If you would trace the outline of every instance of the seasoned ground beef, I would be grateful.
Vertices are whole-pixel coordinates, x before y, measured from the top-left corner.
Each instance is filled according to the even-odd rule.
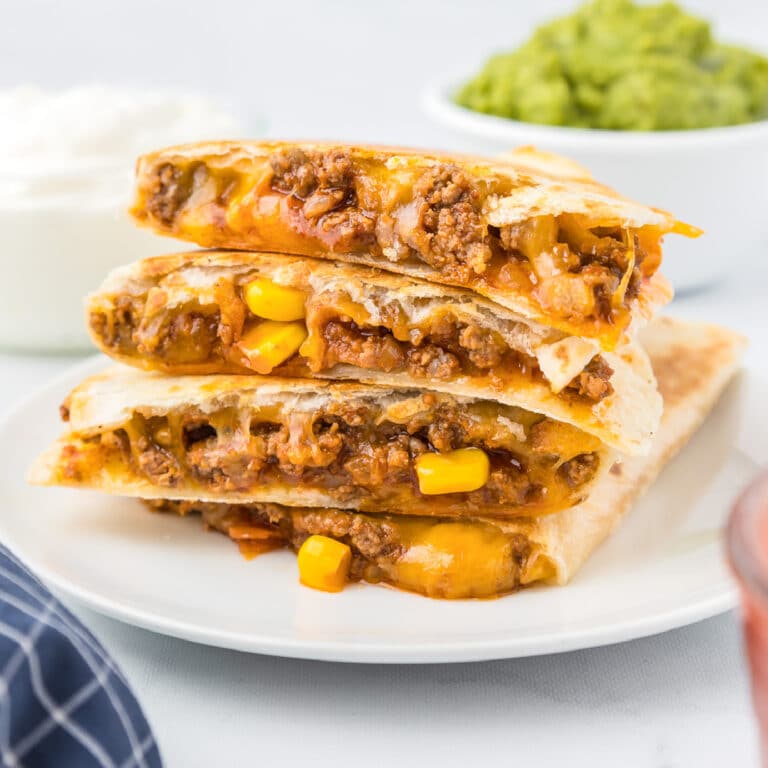
[[[465,438],[465,431],[461,424],[444,416],[438,412],[426,429],[426,435],[431,445],[439,451],[443,452],[452,450],[461,445]]]
[[[408,371],[411,376],[419,378],[445,380],[453,378],[461,370],[461,364],[457,356],[434,344],[425,344],[408,351]]]
[[[330,320],[322,331],[325,344],[320,370],[330,368],[339,363],[351,365],[371,370],[395,371],[406,370],[414,378],[448,380],[462,373],[473,375],[477,369],[484,372],[495,367],[522,368],[528,372],[536,368],[535,360],[510,350],[499,335],[475,325],[444,321],[433,327],[428,335],[412,334],[412,344],[397,341],[385,328],[361,328],[354,323]]]
[[[313,151],[293,147],[278,150],[270,156],[273,189],[302,202],[301,211],[304,219],[316,226],[316,234],[331,247],[358,247],[367,244],[388,252],[397,251],[401,257],[408,255],[411,247],[428,263],[447,274],[463,275],[466,280],[470,274],[484,272],[491,257],[487,231],[480,214],[482,201],[477,187],[467,175],[455,166],[443,165],[425,170],[414,185],[413,198],[406,212],[392,220],[388,210],[365,211],[360,208],[354,184],[354,172],[349,153],[343,150]],[[407,246],[405,253],[397,241],[395,230]]]
[[[489,212],[498,210],[496,203],[530,181],[499,169],[480,172],[462,163],[362,152],[353,147],[292,146],[270,147],[267,152],[229,162],[220,156],[201,155],[199,159],[169,154],[140,168],[140,197],[134,212],[139,218],[151,220],[158,228],[208,246],[254,249],[264,247],[324,258],[328,251],[362,255],[385,266],[391,262],[430,265],[445,282],[480,290],[522,293],[542,310],[579,326],[596,321],[615,326],[613,337],[626,327],[631,306],[643,283],[658,267],[658,234],[639,228],[589,225],[588,216],[565,213],[535,216],[508,225],[489,225]],[[634,266],[623,297],[617,294],[631,259],[630,237],[635,239]],[[195,208],[193,217],[179,216],[188,204]],[[646,262],[641,240],[652,255],[653,263]]]
[[[324,304],[318,298],[318,304],[308,316],[307,323],[315,325],[320,336],[307,359],[297,353],[274,372],[286,376],[307,376],[307,366],[315,374],[341,364],[383,372],[406,371],[415,378],[447,381],[459,375],[491,377],[494,386],[507,387],[513,373],[544,380],[535,358],[510,348],[501,334],[475,323],[460,322],[449,312],[437,314],[421,327],[407,329],[407,340],[397,340],[388,327],[358,326],[330,303]],[[167,366],[191,366],[194,372],[243,372],[248,370],[246,361],[237,345],[241,337],[247,310],[240,294],[228,282],[216,286],[217,303],[206,305],[191,302],[166,313],[151,312],[143,297],[121,296],[112,312],[92,313],[91,328],[110,347],[122,354],[155,358]],[[610,377],[614,373],[601,357],[596,357],[588,367],[569,384],[565,395],[597,402],[613,393]],[[400,315],[393,310],[392,327],[401,321]]]
[[[339,363],[351,365],[370,370],[382,370],[388,372],[404,368],[406,358],[400,344],[388,332],[374,330],[363,331],[353,324],[330,321],[325,327],[323,334],[325,343],[324,367],[330,368]]]
[[[371,248],[375,242],[375,218],[353,207],[340,208],[342,209],[333,210],[320,218],[318,224],[318,235],[327,247],[340,251],[353,251]]]
[[[219,491],[235,491],[246,490],[257,483],[266,460],[266,452],[261,441],[254,439],[249,442],[246,450],[234,451],[232,445],[225,441],[220,442],[214,437],[197,443],[188,450],[186,460],[192,474],[213,489]]]
[[[352,164],[348,153],[340,149],[327,152],[310,152],[295,147],[278,150],[270,155],[270,165],[273,172],[272,187],[277,191],[292,195],[305,201],[318,191],[323,194],[337,192],[341,193],[340,201],[353,192]]]
[[[339,423],[321,418],[317,419],[306,413],[292,413],[289,417],[288,424],[271,433],[267,439],[266,446],[267,455],[282,467],[295,467],[300,475],[305,468],[326,468],[338,458],[344,445],[344,437],[339,430]]]
[[[492,368],[500,364],[505,353],[510,350],[504,342],[500,335],[491,332],[476,325],[466,325],[460,330],[458,340],[459,344],[468,351],[468,356],[471,362],[479,368],[484,369]]]
[[[481,212],[482,200],[477,186],[467,174],[457,167],[449,165],[438,165],[424,172],[414,185],[412,205],[415,209],[415,226],[404,232],[406,243],[418,253],[427,263],[447,275],[461,282],[469,282],[473,275],[483,274],[492,257],[487,228],[482,219]]]
[[[209,358],[213,347],[217,340],[219,321],[216,315],[207,315],[191,312],[175,316],[169,326],[167,334],[161,341],[166,358],[178,363],[202,362]]]
[[[179,210],[190,196],[193,190],[191,179],[198,168],[204,168],[202,163],[186,172],[172,164],[166,163],[158,168],[155,177],[154,186],[150,191],[147,201],[147,209],[150,214],[166,226],[172,226]]]
[[[372,561],[384,559],[395,560],[402,554],[404,548],[397,539],[396,530],[386,522],[377,523],[360,516],[334,510],[320,510],[293,517],[291,543],[298,548],[309,535],[319,534],[346,541],[363,557]]]
[[[389,442],[382,444],[368,446],[362,453],[348,452],[352,455],[343,463],[343,468],[353,484],[361,485],[380,485],[388,482],[401,483],[409,483],[411,478],[411,460],[428,449],[426,445],[416,439],[402,433]]]
[[[604,321],[609,322],[613,312],[612,301],[612,293],[608,286],[603,282],[598,282],[592,286],[595,302],[595,314]]]
[[[435,499],[419,496],[414,463],[421,454],[436,450],[444,452],[472,445],[487,451],[491,466],[489,481],[480,490],[452,495],[452,503],[493,514],[494,505],[504,508],[557,501],[592,478],[599,462],[596,454],[580,454],[557,469],[557,455],[551,456],[543,435],[544,425],[551,424],[552,439],[583,446],[573,428],[544,419],[529,429],[532,454],[518,431],[501,429],[495,422],[479,419],[474,409],[447,401],[405,410],[403,422],[387,420],[373,405],[358,409],[345,404],[315,412],[291,411],[282,424],[257,420],[249,427],[247,417],[225,410],[221,416],[200,414],[167,421],[159,416],[148,420],[136,414],[127,430],[133,446],[127,445],[127,437],[109,433],[101,441],[134,463],[137,471],[163,487],[175,487],[185,475],[215,492],[245,491],[275,482],[321,489],[334,495],[341,507],[362,504],[362,509],[379,509],[389,500],[398,504],[413,497],[414,488],[426,509]]]
[[[565,463],[558,469],[558,473],[566,482],[570,488],[577,488],[592,479],[598,468],[599,460],[596,454],[592,453],[586,453],[575,457]]]
[[[374,243],[375,218],[361,211],[357,203],[352,165],[348,152],[341,150],[333,150],[329,152],[307,151],[297,148],[286,148],[273,153],[270,157],[270,165],[273,173],[271,185],[274,190],[290,196],[301,205],[296,208],[305,220],[317,228],[316,234],[330,247],[341,249],[354,249]]]
[[[144,436],[138,438],[136,446],[138,467],[141,472],[149,477],[153,483],[165,487],[175,487],[183,477],[183,472],[177,459],[172,453],[162,448]]]
[[[411,517],[405,520],[392,515],[367,515],[329,508],[288,507],[267,503],[233,504],[164,500],[150,500],[144,503],[152,510],[180,515],[199,514],[207,528],[229,536],[244,548],[243,553],[250,559],[254,553],[248,533],[253,531],[262,547],[255,551],[268,551],[283,542],[298,550],[308,537],[314,535],[326,536],[349,545],[352,557],[348,577],[352,581],[387,582],[437,598],[489,597],[511,591],[520,586],[521,577],[533,553],[533,546],[528,536],[522,533],[503,532],[489,522],[476,520],[459,521],[437,518]],[[459,563],[444,561],[445,556],[456,552],[465,536],[475,551],[468,559],[486,556],[489,566],[468,574]],[[445,544],[425,545],[435,527],[441,527]],[[449,531],[455,532],[454,543],[445,535]],[[269,543],[264,547],[265,536],[269,537]]]
[[[140,323],[144,309],[144,302],[137,297],[125,295],[116,296],[114,307],[111,312],[102,311],[90,313],[89,324],[91,329],[107,346],[123,351],[135,350],[133,334]]]
[[[612,394],[614,390],[610,380],[614,372],[608,363],[599,355],[593,358],[583,371],[568,384],[567,390],[574,392],[578,395],[594,402],[598,402]]]
[[[297,550],[310,535],[326,536],[347,543],[352,548],[353,562],[350,576],[354,579],[364,577],[370,579],[371,573],[364,565],[384,565],[396,562],[405,556],[412,545],[398,519],[385,515],[369,516],[337,509],[292,507],[266,503],[244,504],[227,504],[191,501],[149,500],[145,504],[155,511],[176,513],[183,516],[193,513],[200,514],[206,525],[225,534],[242,526],[257,526],[271,529],[275,537],[284,541]],[[511,561],[523,565],[530,553],[530,543],[522,534],[510,534],[509,539]],[[438,518],[433,524],[427,519],[412,518],[409,522],[425,526],[446,524]]]
[[[124,429],[119,429],[113,432],[108,432],[101,435],[101,443],[110,447],[125,458],[130,457],[130,440]]]

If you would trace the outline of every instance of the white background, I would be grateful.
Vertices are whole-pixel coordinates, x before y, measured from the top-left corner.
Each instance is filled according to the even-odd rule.
[[[196,646],[126,627],[83,610],[82,615],[124,666],[146,708],[169,766],[259,765],[416,765],[657,766],[756,766],[753,729],[736,619],[731,615],[653,638],[608,648],[526,660],[437,667],[362,667],[271,659]],[[419,113],[419,94],[425,83],[449,81],[473,70],[489,52],[524,39],[535,20],[566,11],[572,4],[564,0],[455,2],[391,0],[386,3],[285,1],[150,2],[2,1],[0,5],[0,87],[32,82],[53,86],[104,82],[205,91],[236,110],[254,133],[265,122],[271,136],[337,138],[418,145],[448,146],[437,128]],[[750,364],[768,368],[764,254],[753,255],[749,278],[740,284],[735,276],[715,291],[674,303],[677,314],[725,321],[751,336]],[[768,49],[768,2],[689,0],[687,7],[714,18],[721,36]],[[70,360],[0,356],[0,402],[4,407],[69,364]]]
[[[418,145],[444,145],[439,132],[419,111],[419,95],[425,83],[458,80],[477,69],[489,53],[524,41],[536,22],[571,10],[576,0],[393,0],[374,2],[367,0],[271,0],[267,3],[250,0],[133,0],[124,3],[108,0],[1,0],[0,7],[0,86],[34,82],[55,87],[85,82],[106,82],[204,91],[234,108],[254,130],[265,116],[272,136],[351,139]],[[768,3],[764,0],[688,0],[685,7],[715,20],[720,37],[768,50]]]

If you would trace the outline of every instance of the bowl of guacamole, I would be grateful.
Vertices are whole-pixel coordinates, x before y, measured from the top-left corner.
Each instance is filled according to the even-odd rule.
[[[676,4],[640,5],[628,0],[592,0],[569,15],[541,25],[524,44],[511,51],[492,55],[476,75],[464,82],[454,94],[455,104],[475,112],[534,124],[627,131],[692,130],[749,123],[768,119],[768,58],[743,47],[716,42],[709,21],[689,14]]]
[[[768,58],[761,52],[720,40],[712,24],[674,3],[642,4],[627,0],[590,0],[563,17],[545,21],[523,37],[524,43],[508,51],[493,54],[463,80],[425,90],[423,108],[440,126],[444,145],[462,151],[494,156],[524,144],[567,156],[589,169],[596,179],[641,202],[670,210],[679,218],[706,230],[699,241],[669,240],[666,250],[665,271],[679,290],[716,282],[734,261],[768,254]],[[766,17],[755,9],[755,30]]]

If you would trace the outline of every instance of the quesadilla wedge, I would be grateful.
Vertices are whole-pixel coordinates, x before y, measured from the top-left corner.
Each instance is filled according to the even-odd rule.
[[[669,285],[658,275],[662,236],[670,231],[695,236],[699,231],[675,220],[670,214],[634,203],[590,179],[576,177],[565,161],[560,175],[552,155],[537,165],[534,152],[527,150],[517,164],[513,154],[498,161],[401,149],[333,144],[237,141],[200,143],[164,149],[138,159],[133,217],[156,231],[208,247],[277,251],[360,263],[445,284],[467,287],[527,318],[577,336],[593,337],[610,350],[627,330],[633,315],[648,318],[654,308],[670,299]]]
[[[182,514],[200,512],[206,525],[233,538],[247,556],[284,544],[298,548],[310,534],[324,535],[346,543],[352,550],[351,578],[386,583],[437,598],[490,597],[534,583],[564,584],[570,580],[588,557],[612,531],[632,505],[703,421],[738,366],[745,339],[716,326],[684,323],[662,318],[643,331],[641,338],[649,351],[665,402],[664,418],[650,455],[623,459],[599,478],[586,502],[553,515],[505,520],[485,518],[455,519],[363,514],[339,509],[282,506],[264,503],[213,503],[204,501],[157,499],[147,502],[155,509]],[[110,493],[128,496],[147,496],[147,485],[134,474],[121,472],[87,478],[63,480],[68,485],[94,486]],[[61,483],[61,464],[43,462],[32,473],[34,482]]]
[[[115,271],[87,302],[89,331],[98,347],[120,362],[173,374],[256,373],[287,377],[350,379],[389,386],[425,388],[460,396],[488,399],[538,412],[580,428],[628,454],[646,450],[660,419],[661,403],[646,355],[636,344],[627,343],[613,353],[601,353],[594,340],[571,337],[532,322],[473,293],[364,267],[279,254],[202,251],[146,259]]]
[[[348,508],[371,512],[450,516],[485,514],[502,517],[551,513],[583,501],[596,477],[610,465],[612,454],[598,439],[573,427],[531,412],[486,401],[429,392],[402,390],[357,384],[242,376],[166,376],[118,367],[89,379],[72,392],[62,408],[71,430],[44,459],[37,475],[50,483],[108,488],[129,478],[146,496],[215,501],[270,502],[288,505]]]

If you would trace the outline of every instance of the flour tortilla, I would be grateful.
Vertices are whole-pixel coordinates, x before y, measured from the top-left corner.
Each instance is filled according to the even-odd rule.
[[[649,456],[625,458],[596,482],[587,501],[570,509],[533,520],[500,521],[485,519],[511,535],[522,535],[531,544],[534,553],[523,566],[521,584],[531,583],[545,577],[552,583],[563,584],[570,580],[589,556],[611,533],[634,503],[652,483],[666,464],[686,443],[711,411],[724,388],[736,371],[745,345],[744,337],[718,326],[660,318],[642,332],[642,342],[650,355],[665,403],[661,428]],[[81,428],[90,423],[116,423],[123,417],[124,395],[101,386],[99,400],[86,400],[74,408],[79,414],[74,426]],[[103,476],[97,488],[111,494],[148,498],[163,498],[167,493],[134,476],[117,473]],[[61,443],[40,458],[30,473],[30,481],[40,484],[56,484],[59,454],[65,443]],[[324,506],[321,500],[302,499],[306,506]],[[179,392],[168,391],[165,397],[171,402]],[[229,503],[236,503],[238,499],[230,496]]]
[[[662,232],[698,236],[699,230],[676,220],[670,213],[635,202],[600,184],[565,159],[529,148],[523,153],[510,153],[501,160],[404,148],[310,142],[211,141],[166,148],[140,157],[137,163],[135,200],[131,211],[137,222],[158,232],[193,241],[200,245],[255,250],[276,250],[383,268],[391,272],[447,284],[460,284],[415,257],[398,260],[395,254],[333,250],[299,242],[276,224],[249,224],[247,232],[223,236],[205,218],[204,210],[190,210],[192,225],[188,232],[179,231],[150,214],[146,206],[147,198],[156,185],[157,173],[167,164],[204,162],[206,166],[224,173],[232,169],[242,170],[258,178],[270,172],[269,155],[287,147],[306,151],[337,149],[349,153],[350,158],[366,163],[375,163],[391,176],[384,181],[397,190],[399,170],[445,166],[456,167],[476,178],[501,177],[509,181],[512,189],[505,195],[489,195],[481,212],[484,225],[495,227],[519,224],[537,216],[571,214],[583,217],[591,227],[618,226],[627,228],[656,227]],[[524,291],[495,287],[478,278],[471,286],[474,290],[516,313],[534,321],[572,331],[572,323],[549,315]],[[658,307],[671,299],[671,291],[667,282],[658,277],[642,287],[640,295],[631,305],[632,316],[647,320]],[[602,333],[614,343],[616,339],[607,329]],[[256,202],[248,197],[248,206]]]
[[[442,399],[450,405],[469,406],[473,399],[345,382],[335,382],[255,376],[191,376],[173,377],[117,366],[87,379],[69,395],[65,404],[69,414],[69,431],[38,459],[29,478],[33,483],[89,487],[123,496],[126,486],[132,489],[128,494],[150,499],[168,497],[216,502],[267,502],[291,506],[332,507],[338,504],[338,496],[329,491],[286,480],[271,478],[263,484],[244,491],[202,487],[187,476],[173,488],[157,484],[134,469],[123,457],[116,462],[91,464],[85,477],[75,476],[68,469],[68,453],[88,451],[88,437],[127,427],[136,412],[146,419],[194,410],[209,415],[231,408],[248,419],[253,411],[264,409],[288,420],[300,414],[312,414],[333,404],[354,407],[372,405],[380,412],[382,420],[405,423],[417,413],[432,412]],[[510,433],[516,440],[525,439],[524,415],[519,410],[491,405],[475,414],[487,433],[498,433],[505,440]],[[579,498],[585,497],[597,477],[613,463],[615,452],[589,435],[576,432],[568,449],[568,458],[587,452],[597,454],[599,469],[590,480],[579,487]],[[499,516],[520,515],[527,502],[499,507]],[[440,514],[453,515],[465,513],[460,506],[460,512],[446,510]],[[400,514],[407,514],[407,510],[396,510]]]
[[[723,390],[738,368],[746,343],[742,336],[720,326],[684,322],[661,316],[641,332],[641,341],[650,356],[664,402],[664,412],[659,433],[648,456],[625,458],[595,484],[587,501],[559,514],[542,517],[529,524],[503,524],[504,530],[526,534],[537,546],[541,555],[553,565],[556,575],[553,580],[560,585],[568,582],[590,555],[613,531],[627,512],[654,481],[664,467],[685,445],[711,411]]]
[[[559,393],[601,351],[593,339],[569,336],[526,319],[469,291],[447,287],[367,268],[279,254],[211,251],[175,254],[141,261],[114,271],[87,301],[87,313],[112,312],[123,297],[148,295],[161,310],[189,304],[217,307],[220,285],[254,273],[281,284],[316,294],[342,292],[369,312],[371,325],[386,325],[385,312],[394,306],[413,323],[450,310],[458,320],[501,335],[511,348],[535,358],[550,383],[521,376],[504,390],[493,386],[488,377],[467,375],[448,380],[415,378],[406,371],[375,371],[341,364],[315,375],[307,368],[302,375],[333,379],[350,379],[389,387],[430,389],[468,398],[487,399],[537,412],[578,427],[620,451],[633,454],[647,452],[661,416],[661,403],[645,351],[632,341],[611,352],[600,353],[614,372],[611,382],[615,391],[597,404]],[[158,362],[145,356],[120,354],[92,330],[93,341],[107,354],[124,363],[149,369],[157,368]],[[207,365],[166,366],[162,369],[169,374],[227,373],[220,362]]]

